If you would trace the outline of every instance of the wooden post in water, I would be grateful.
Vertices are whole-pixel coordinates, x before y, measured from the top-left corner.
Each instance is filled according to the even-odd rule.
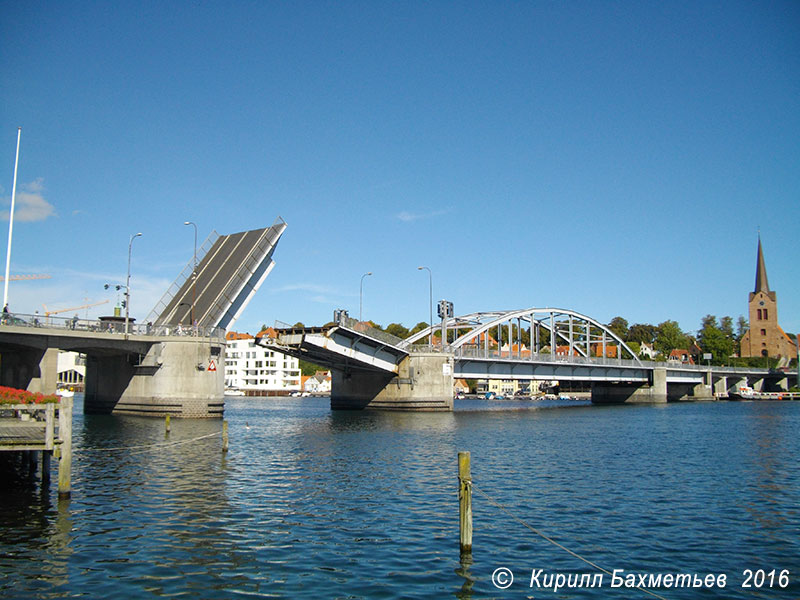
[[[165,418],[165,434],[169,434],[171,430],[171,424],[170,420],[171,418],[169,414],[167,414]]]
[[[227,420],[224,420],[222,426],[222,452],[225,453],[228,451],[228,424]]]
[[[460,553],[462,557],[472,554],[472,486],[470,456],[470,452],[458,452],[459,504],[460,538]]]
[[[56,405],[51,403],[46,405],[45,414],[45,448],[42,455],[42,477],[41,479],[43,487],[49,485],[51,477],[50,468],[50,461],[54,446],[55,414]]]
[[[65,499],[70,497],[71,493],[71,456],[72,420],[72,398],[66,397],[62,397],[59,403],[59,432],[60,448],[59,471],[58,496]]]

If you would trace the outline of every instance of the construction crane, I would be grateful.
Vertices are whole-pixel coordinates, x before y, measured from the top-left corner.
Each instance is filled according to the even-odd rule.
[[[28,274],[24,275],[9,275],[9,281],[37,280],[38,279],[50,279],[52,275],[46,274]],[[0,276],[0,281],[5,281],[5,277]]]
[[[48,317],[51,315],[83,309],[108,303],[110,300],[105,300],[103,301],[94,303],[86,304],[79,306],[68,308],[48,311],[46,305],[43,304],[44,312],[44,316]]]

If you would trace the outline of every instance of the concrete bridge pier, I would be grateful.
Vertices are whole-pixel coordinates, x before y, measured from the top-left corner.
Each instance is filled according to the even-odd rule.
[[[397,375],[374,371],[332,369],[331,409],[377,409],[401,411],[453,411],[453,355],[438,353],[415,353],[406,357],[400,362]]]
[[[57,362],[58,350],[53,348],[43,348],[24,347],[3,352],[0,358],[0,385],[26,390],[35,393],[51,394],[55,393],[57,386]]]
[[[224,344],[200,337],[154,343],[144,355],[127,353],[107,354],[88,354],[85,388],[84,413],[89,414],[120,414],[144,416],[162,416],[168,414],[178,417],[222,418],[224,409]]]
[[[718,398],[723,397],[723,398],[728,396],[729,389],[728,384],[728,379],[726,376],[722,376],[715,379],[713,383],[713,394]]]
[[[604,382],[592,382],[591,399],[594,404],[633,403],[667,403],[667,381],[665,368],[657,368],[652,371],[652,380],[646,383]]]

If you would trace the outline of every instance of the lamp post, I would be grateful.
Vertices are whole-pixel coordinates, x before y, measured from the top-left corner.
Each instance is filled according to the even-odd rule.
[[[125,329],[125,335],[127,336],[129,332],[129,318],[130,296],[130,279],[131,261],[132,243],[135,238],[142,236],[141,232],[134,235],[131,235],[129,244],[127,278],[126,284]]]
[[[21,133],[21,126],[18,131],[14,172],[11,201],[9,220],[9,225],[8,244],[6,262],[4,285],[3,305],[4,309],[8,304],[8,288],[10,276],[9,274],[10,268],[10,260],[12,244],[13,223],[14,217],[16,188],[18,164]]]
[[[193,299],[191,307],[191,322],[193,330],[195,326],[195,315],[196,293],[196,281],[197,275],[196,271],[197,267],[197,227],[196,223],[189,221],[185,221],[183,225],[190,225],[194,226],[194,242],[193,265],[192,277],[193,283],[192,282],[193,292]]]
[[[361,276],[360,287],[359,310],[359,322],[363,321],[362,320],[363,294],[363,281],[366,276],[371,276],[373,272],[367,272]]]
[[[429,274],[429,326],[430,330],[429,337],[429,345],[432,349],[433,344],[432,315],[432,272],[430,268],[426,266],[419,266],[417,270],[427,270]]]

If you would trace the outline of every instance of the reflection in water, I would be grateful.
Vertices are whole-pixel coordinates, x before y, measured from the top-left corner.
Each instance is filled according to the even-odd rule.
[[[72,500],[53,504],[54,489],[41,496],[34,482],[15,480],[12,492],[0,491],[0,595],[7,598],[114,597],[197,597],[217,599],[239,596],[389,598],[540,596],[521,581],[505,592],[493,587],[490,574],[501,565],[521,574],[533,568],[570,573],[585,572],[585,565],[535,536],[487,502],[474,499],[473,559],[458,561],[457,451],[470,449],[475,483],[518,517],[603,566],[645,572],[715,572],[738,578],[742,569],[762,565],[799,572],[800,484],[800,403],[714,403],[627,407],[557,406],[521,401],[463,403],[455,413],[330,412],[325,399],[228,399],[231,450],[223,456],[219,436],[150,450],[113,450],[166,442],[162,420],[75,414],[75,455]],[[174,420],[168,441],[189,440],[219,431],[219,421]],[[565,598],[609,598],[609,588],[564,593]],[[769,598],[800,597],[796,587],[771,591]],[[670,590],[670,599],[694,598],[694,590]],[[726,588],[726,599],[747,597],[737,585]]]

